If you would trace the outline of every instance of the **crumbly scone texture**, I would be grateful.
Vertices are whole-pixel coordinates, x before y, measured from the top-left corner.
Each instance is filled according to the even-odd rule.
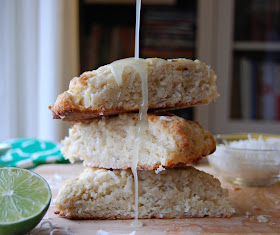
[[[89,119],[103,115],[109,115],[118,114],[123,112],[138,111],[142,101],[141,77],[133,65],[129,64],[123,68],[122,79],[122,84],[119,85],[108,64],[90,72],[84,72],[80,77],[76,77],[71,80],[68,90],[59,95],[54,105],[50,108],[55,119],[62,119],[68,121],[77,121]],[[208,104],[218,96],[215,72],[202,62],[198,60],[180,59],[174,59],[166,60],[158,58],[149,58],[144,60],[147,64],[148,102],[148,108],[166,110],[189,107],[197,105]]]
[[[160,168],[168,168],[188,165],[196,162],[215,151],[216,147],[215,141],[211,133],[204,129],[198,122],[190,121],[169,113],[155,112],[157,113],[149,113],[146,132],[138,138],[140,142],[139,151],[138,169],[153,170]],[[86,166],[110,169],[127,169],[131,168],[134,154],[135,156],[134,148],[135,138],[137,138],[138,123],[138,113],[128,113],[116,116],[99,119],[95,119],[89,123],[76,123],[69,131],[69,136],[62,141],[63,146],[61,150],[65,158],[70,160],[72,163],[77,159],[83,160]]]
[[[229,203],[227,199],[228,194],[227,190],[222,188],[219,181],[212,176],[204,172],[198,170],[192,167],[185,167],[187,168],[169,169],[156,173],[153,171],[138,171],[139,187],[139,218],[172,218],[195,217],[202,217],[206,216],[215,217],[229,217],[234,213],[234,209]],[[55,204],[58,210],[56,213],[71,219],[130,219],[134,218],[134,190],[133,175],[130,170],[111,170],[92,168],[86,168],[80,177],[71,179],[65,182],[59,191]]]

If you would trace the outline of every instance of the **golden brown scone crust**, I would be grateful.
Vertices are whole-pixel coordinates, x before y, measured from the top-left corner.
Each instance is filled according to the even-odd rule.
[[[128,64],[123,71],[122,78],[124,83],[119,87],[112,72],[108,64],[90,72],[85,72],[79,77],[73,78],[70,83],[69,90],[59,95],[54,105],[49,107],[51,110],[55,119],[62,119],[68,121],[77,121],[95,118],[104,115],[112,115],[125,112],[138,111],[142,101],[141,79],[134,67]],[[213,70],[199,60],[178,59],[166,60],[156,58],[145,59],[148,69],[148,107],[151,111],[153,109],[168,110],[189,107],[199,105],[208,104],[218,96],[216,84],[216,76]]]
[[[234,210],[227,200],[228,194],[227,190],[222,188],[219,180],[208,174],[191,167],[170,169],[157,173],[153,171],[138,171],[139,187],[139,218],[170,218],[201,217],[205,216],[214,217],[230,217],[234,212]],[[134,218],[134,191],[133,176],[131,170],[109,170],[93,168],[86,168],[80,177],[67,180],[60,189],[57,197],[55,200],[55,204],[58,211],[55,213],[70,219],[130,219]]]
[[[184,119],[169,113],[158,112],[148,114],[148,127],[144,135],[141,139],[141,144],[139,154],[138,169],[151,170],[155,170],[161,167],[166,168],[170,168],[189,165],[197,162],[203,157],[215,152],[216,144],[212,134],[206,130],[197,122]],[[102,120],[96,119],[89,123],[76,123],[69,132],[69,136],[62,142],[64,146],[61,150],[65,158],[73,162],[77,159],[83,160],[85,165],[93,167],[112,169],[128,169],[132,166],[134,139],[136,137],[137,127],[136,128],[138,113],[128,113],[113,117],[109,117]]]

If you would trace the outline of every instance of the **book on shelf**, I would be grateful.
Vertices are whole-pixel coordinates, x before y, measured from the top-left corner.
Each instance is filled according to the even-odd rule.
[[[161,16],[162,10],[148,10],[143,16],[143,25],[140,31],[141,40],[140,41],[140,56],[144,58],[153,57],[159,57],[167,59],[172,58],[194,58],[194,34],[193,30],[194,26],[194,14],[190,13],[185,15],[183,11],[174,10],[164,10]],[[132,26],[120,24],[110,25],[96,22],[92,24],[91,29],[86,41],[86,49],[84,52],[85,58],[86,56],[85,70],[92,70],[116,60],[134,56],[135,36],[135,30]]]
[[[147,9],[143,14],[141,37],[141,44],[144,51],[162,51],[160,54],[164,53],[163,51],[171,51],[170,55],[167,57],[175,57],[175,55],[172,55],[172,49],[180,54],[178,51],[181,50],[183,55],[183,51],[186,51],[187,49],[194,48],[195,28],[195,16],[194,11],[189,11],[178,9]],[[157,56],[156,54],[153,56]]]
[[[174,58],[194,58],[194,44],[195,12],[194,10],[174,8],[153,8],[145,8],[141,17],[140,39],[139,52],[141,57],[145,58],[152,57],[159,57],[167,59]],[[122,22],[123,23],[116,22],[110,23],[98,20],[96,21],[92,21],[88,35],[86,35],[85,46],[83,51],[84,65],[84,70],[92,70],[116,60],[134,56],[135,27],[130,24]]]
[[[245,57],[242,57],[240,60],[240,80],[241,90],[240,88],[241,96],[241,114],[243,119],[249,119],[250,115],[250,109],[251,105],[250,100],[251,102],[251,96],[250,92],[251,92],[250,88],[250,84],[251,76],[250,78],[251,68],[249,68],[253,65],[251,64],[250,60]]]
[[[257,66],[256,61],[251,60],[246,57],[242,57],[240,60],[239,76],[240,80],[239,85],[240,83],[240,90],[241,94],[240,95],[241,111],[241,115],[243,119],[256,119],[257,117],[258,98],[259,88],[258,84],[259,82],[256,75]]]
[[[249,119],[254,120],[258,119],[267,120],[280,120],[280,78],[279,80],[280,72],[280,63],[269,61],[261,61],[250,59],[247,57],[242,57],[236,60],[238,64],[238,72],[235,76],[232,82],[233,93],[230,99],[235,99],[238,95],[238,88],[239,86],[240,102],[240,107],[239,105],[240,113],[239,118],[244,119]],[[231,110],[231,117],[234,118],[238,117],[238,101],[232,102],[231,108],[236,110]]]
[[[90,4],[135,4],[135,0],[84,0],[85,3]],[[174,5],[176,4],[176,0],[142,0],[142,4],[155,5]]]
[[[231,82],[231,87],[230,92],[231,90],[230,99],[230,106],[231,104],[230,113],[230,117],[233,119],[237,119],[241,118],[241,108],[240,110],[241,104],[240,89],[240,81],[239,76],[240,78],[240,72],[239,59],[235,58],[234,57],[233,64],[233,76]]]
[[[276,107],[276,119],[279,120],[280,120],[280,63],[275,63],[273,69],[273,75],[274,81],[273,85],[275,97]]]
[[[92,70],[97,68],[101,66],[112,62],[116,60],[128,57],[132,57],[134,54],[134,28],[129,26],[120,25],[110,26],[104,25],[100,23],[96,23],[92,25],[90,33],[86,40],[86,46],[84,52],[86,59],[85,70]]]
[[[276,111],[275,98],[276,100],[274,89],[274,84],[273,68],[275,65],[272,61],[267,61],[262,64],[262,79],[261,88],[262,86],[261,95],[261,103],[262,115],[262,119],[267,120],[275,120],[276,118]]]
[[[262,67],[263,61],[256,61],[255,64],[255,84],[255,88],[254,86],[256,97],[256,105],[255,109],[256,115],[255,113],[255,118],[259,120],[263,118],[261,103],[261,98],[262,98],[261,94],[262,86]]]
[[[110,47],[109,56],[109,60],[112,61],[116,60],[117,59],[120,53],[120,49],[122,44],[121,31],[121,27],[119,24],[112,29],[111,38],[114,40],[111,40]]]
[[[280,4],[279,0],[251,0],[249,1],[237,0],[235,10],[236,8],[235,17],[235,40],[241,40],[249,41],[247,40],[258,41],[279,41],[280,35]]]
[[[255,41],[279,41],[280,37],[280,4],[279,0],[262,1],[258,0],[251,0],[251,27],[250,27],[252,30],[251,35],[251,39]]]
[[[186,48],[187,49],[175,48],[168,48],[164,50],[160,48],[154,47],[146,47],[142,49],[141,50],[141,57],[145,58],[158,57],[165,59],[180,58],[194,58],[194,51],[195,50]]]
[[[89,54],[88,61],[88,68],[94,70],[92,69],[96,69],[99,65],[98,60],[99,60],[98,56],[99,56],[100,45],[101,37],[101,26],[98,24],[94,24],[91,29],[90,35],[88,40],[87,42],[89,50],[88,53]]]

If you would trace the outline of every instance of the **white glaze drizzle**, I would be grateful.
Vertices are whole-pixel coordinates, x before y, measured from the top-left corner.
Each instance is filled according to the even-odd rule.
[[[138,179],[137,168],[139,157],[139,150],[141,141],[144,137],[148,124],[147,116],[148,104],[148,85],[147,81],[148,73],[148,68],[147,64],[145,60],[140,58],[127,58],[125,59],[119,60],[112,63],[109,66],[115,78],[118,85],[122,86],[123,82],[122,75],[124,70],[126,66],[133,66],[139,75],[141,82],[142,98],[142,102],[139,108],[138,120],[136,125],[137,131],[134,143],[132,165],[131,169],[134,177],[135,195],[135,212],[134,221],[130,224],[134,227],[141,227],[143,226],[142,222],[138,220]]]
[[[137,132],[136,137],[134,143],[133,151],[132,172],[134,177],[135,193],[135,219],[133,223],[131,224],[135,227],[143,227],[142,223],[138,220],[138,179],[137,168],[139,157],[139,150],[141,142],[145,134],[145,132],[148,126],[147,114],[148,106],[148,94],[147,75],[147,71],[146,73],[141,75],[142,89],[142,103],[140,108],[139,111],[138,121],[136,126],[137,128]]]
[[[137,135],[134,144],[133,155],[132,172],[134,177],[135,197],[135,218],[131,225],[134,227],[141,227],[143,226],[142,222],[138,220],[138,179],[137,168],[139,157],[139,149],[141,141],[142,140],[148,125],[147,113],[148,107],[148,90],[147,77],[148,71],[146,62],[141,63],[141,68],[139,74],[141,78],[142,96],[142,103],[139,112],[138,120],[137,125]],[[139,42],[140,20],[141,0],[136,0],[136,18],[135,41],[135,59],[139,60]],[[144,64],[145,68],[142,67]]]
[[[135,41],[135,54],[134,58],[128,58],[116,61],[108,65],[111,71],[114,76],[118,86],[123,86],[123,72],[126,66],[133,66],[135,70],[139,73],[139,76],[141,80],[142,96],[142,102],[139,108],[139,113],[138,120],[136,125],[137,131],[134,143],[133,152],[133,156],[131,169],[134,177],[135,195],[135,212],[134,221],[130,224],[134,227],[141,227],[143,226],[142,222],[138,220],[138,179],[137,168],[139,157],[139,150],[141,142],[143,138],[148,125],[147,110],[148,112],[148,85],[147,81],[148,67],[144,59],[139,58],[139,42],[140,20],[141,0],[136,0],[136,18]]]
[[[139,58],[139,41],[140,25],[140,18],[141,4],[141,0],[136,0],[136,19],[135,40],[135,52],[134,56],[136,59]]]
[[[123,78],[122,76],[126,66],[133,66],[135,70],[139,73],[142,82],[142,77],[147,75],[147,64],[144,59],[138,58],[126,58],[124,59],[123,59],[115,61],[108,65],[118,85],[121,86],[123,85]]]

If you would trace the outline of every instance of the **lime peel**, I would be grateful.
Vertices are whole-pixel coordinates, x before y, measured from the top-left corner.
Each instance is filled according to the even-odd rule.
[[[47,211],[49,207],[51,199],[51,191],[49,185],[42,177],[35,173],[26,169],[10,167],[0,168],[0,208],[1,206],[0,215],[0,234],[3,235],[7,234],[11,235],[22,234],[26,233],[35,227],[41,220]]]

